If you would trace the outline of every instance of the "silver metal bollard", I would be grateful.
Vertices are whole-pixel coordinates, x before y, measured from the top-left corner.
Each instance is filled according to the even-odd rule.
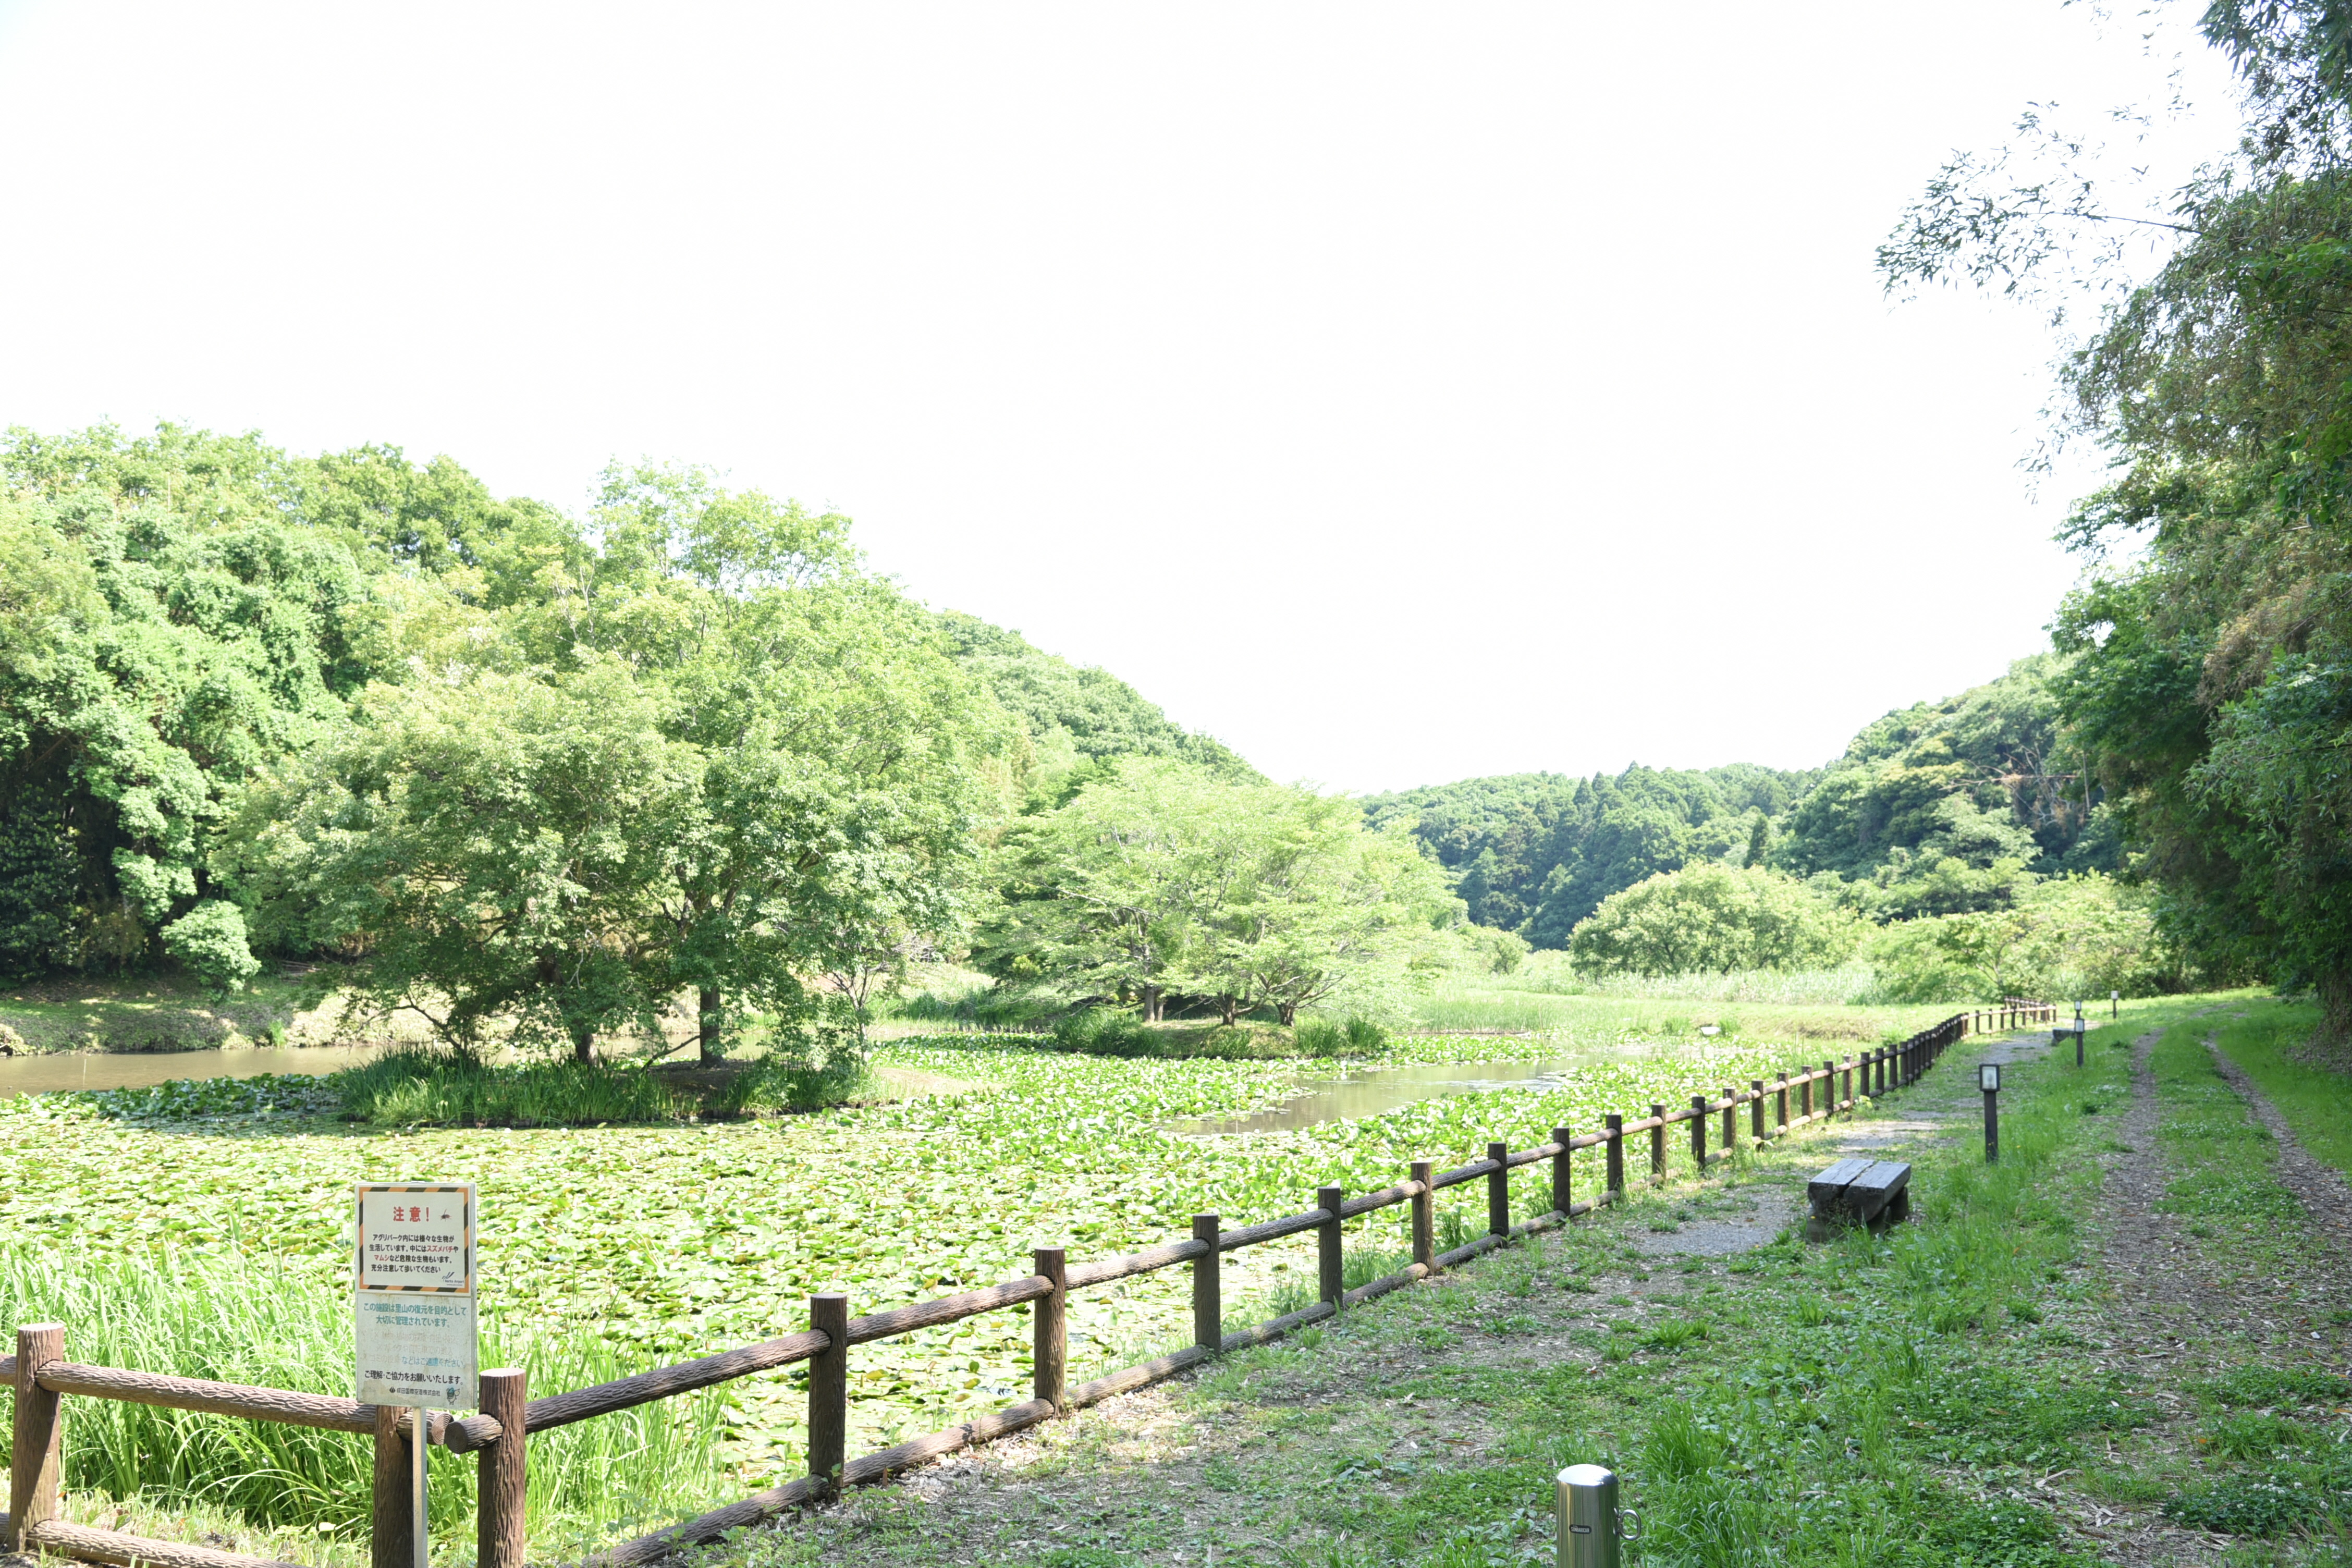
[[[1618,1476],[1604,1467],[1588,1464],[1572,1466],[1557,1473],[1557,1568],[1621,1568],[1621,1542],[1628,1537],[1623,1527],[1630,1515],[1620,1507]]]

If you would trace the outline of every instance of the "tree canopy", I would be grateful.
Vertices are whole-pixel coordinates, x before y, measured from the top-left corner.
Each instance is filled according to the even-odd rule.
[[[1794,970],[1831,966],[1853,955],[1864,928],[1853,914],[1801,882],[1763,868],[1737,868],[1709,863],[1661,873],[1612,895],[1576,930],[1569,950],[1578,968],[1591,974],[1662,975],[1755,969]]]
[[[2201,26],[2239,72],[2246,120],[2241,145],[2175,191],[2155,233],[2166,235],[2152,273],[2127,268],[2111,237],[2137,225],[2086,169],[2035,184],[2000,176],[2004,155],[1957,159],[1906,216],[1880,258],[1892,287],[1957,278],[2024,293],[2069,266],[2109,292],[2097,325],[2063,361],[2060,433],[2105,448],[2116,478],[2077,506],[2064,534],[2088,568],[2056,626],[2070,662],[2055,684],[2062,714],[2113,807],[2133,873],[2161,888],[2156,916],[2186,954],[2210,973],[2252,973],[2319,992],[2332,1032],[2352,1033],[2352,783],[2341,762],[2352,721],[2352,403],[2346,391],[2352,351],[2352,136],[2344,9],[2333,0],[2219,1],[2206,9]]]

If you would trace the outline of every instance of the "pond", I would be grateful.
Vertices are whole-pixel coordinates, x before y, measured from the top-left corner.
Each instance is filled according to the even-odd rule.
[[[0,1058],[0,1099],[24,1093],[149,1088],[170,1080],[257,1077],[270,1074],[322,1075],[360,1064],[376,1054],[373,1048],[321,1047],[304,1048],[251,1048],[131,1053],[84,1053],[30,1055]]]
[[[1544,1091],[1559,1088],[1565,1076],[1587,1058],[1530,1062],[1497,1061],[1420,1065],[1369,1069],[1308,1084],[1304,1092],[1279,1106],[1249,1116],[1226,1120],[1190,1121],[1172,1124],[1172,1130],[1181,1133],[1212,1134],[1289,1131],[1329,1121],[1377,1115],[1419,1100],[1457,1094],[1515,1090]]]

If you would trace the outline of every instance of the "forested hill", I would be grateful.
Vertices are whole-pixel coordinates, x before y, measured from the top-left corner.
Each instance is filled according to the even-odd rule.
[[[1780,817],[1817,781],[1817,773],[1783,773],[1744,763],[1701,771],[1657,770],[1635,766],[1618,775],[1580,779],[1551,773],[1506,775],[1370,797],[1362,805],[1376,826],[1411,816],[1424,845],[1460,879],[1459,889],[1475,923],[1518,931],[1538,946],[1563,947],[1570,931],[1612,892],[1693,861],[1745,854],[1758,813]]]
[[[955,657],[1024,728],[1035,751],[1032,776],[1051,785],[1078,773],[1084,764],[1129,754],[1174,757],[1237,782],[1264,783],[1263,777],[1234,751],[1208,736],[1186,731],[1127,683],[1100,668],[1080,667],[1035,647],[1019,634],[961,612],[943,611],[935,616]]]
[[[1843,755],[1822,769],[1783,772],[1743,763],[1688,772],[1635,767],[1583,780],[1550,773],[1503,775],[1369,797],[1361,805],[1374,824],[1411,817],[1425,847],[1455,874],[1474,921],[1518,931],[1538,946],[1556,947],[1608,896],[1657,873],[1702,861],[1762,862],[1801,877],[1834,876],[1852,901],[1885,916],[1998,907],[2021,876],[2111,867],[2117,849],[2105,811],[2086,809],[2076,770],[2062,754],[2054,686],[2065,668],[2058,655],[2021,659],[2000,679],[1942,701],[1894,711],[1863,729]]]

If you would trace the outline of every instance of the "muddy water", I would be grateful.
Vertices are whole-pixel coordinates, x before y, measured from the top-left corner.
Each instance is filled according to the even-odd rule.
[[[369,1047],[216,1049],[149,1053],[76,1053],[0,1058],[0,1097],[61,1090],[136,1089],[180,1079],[242,1079],[271,1074],[324,1075],[363,1062],[376,1053]]]

